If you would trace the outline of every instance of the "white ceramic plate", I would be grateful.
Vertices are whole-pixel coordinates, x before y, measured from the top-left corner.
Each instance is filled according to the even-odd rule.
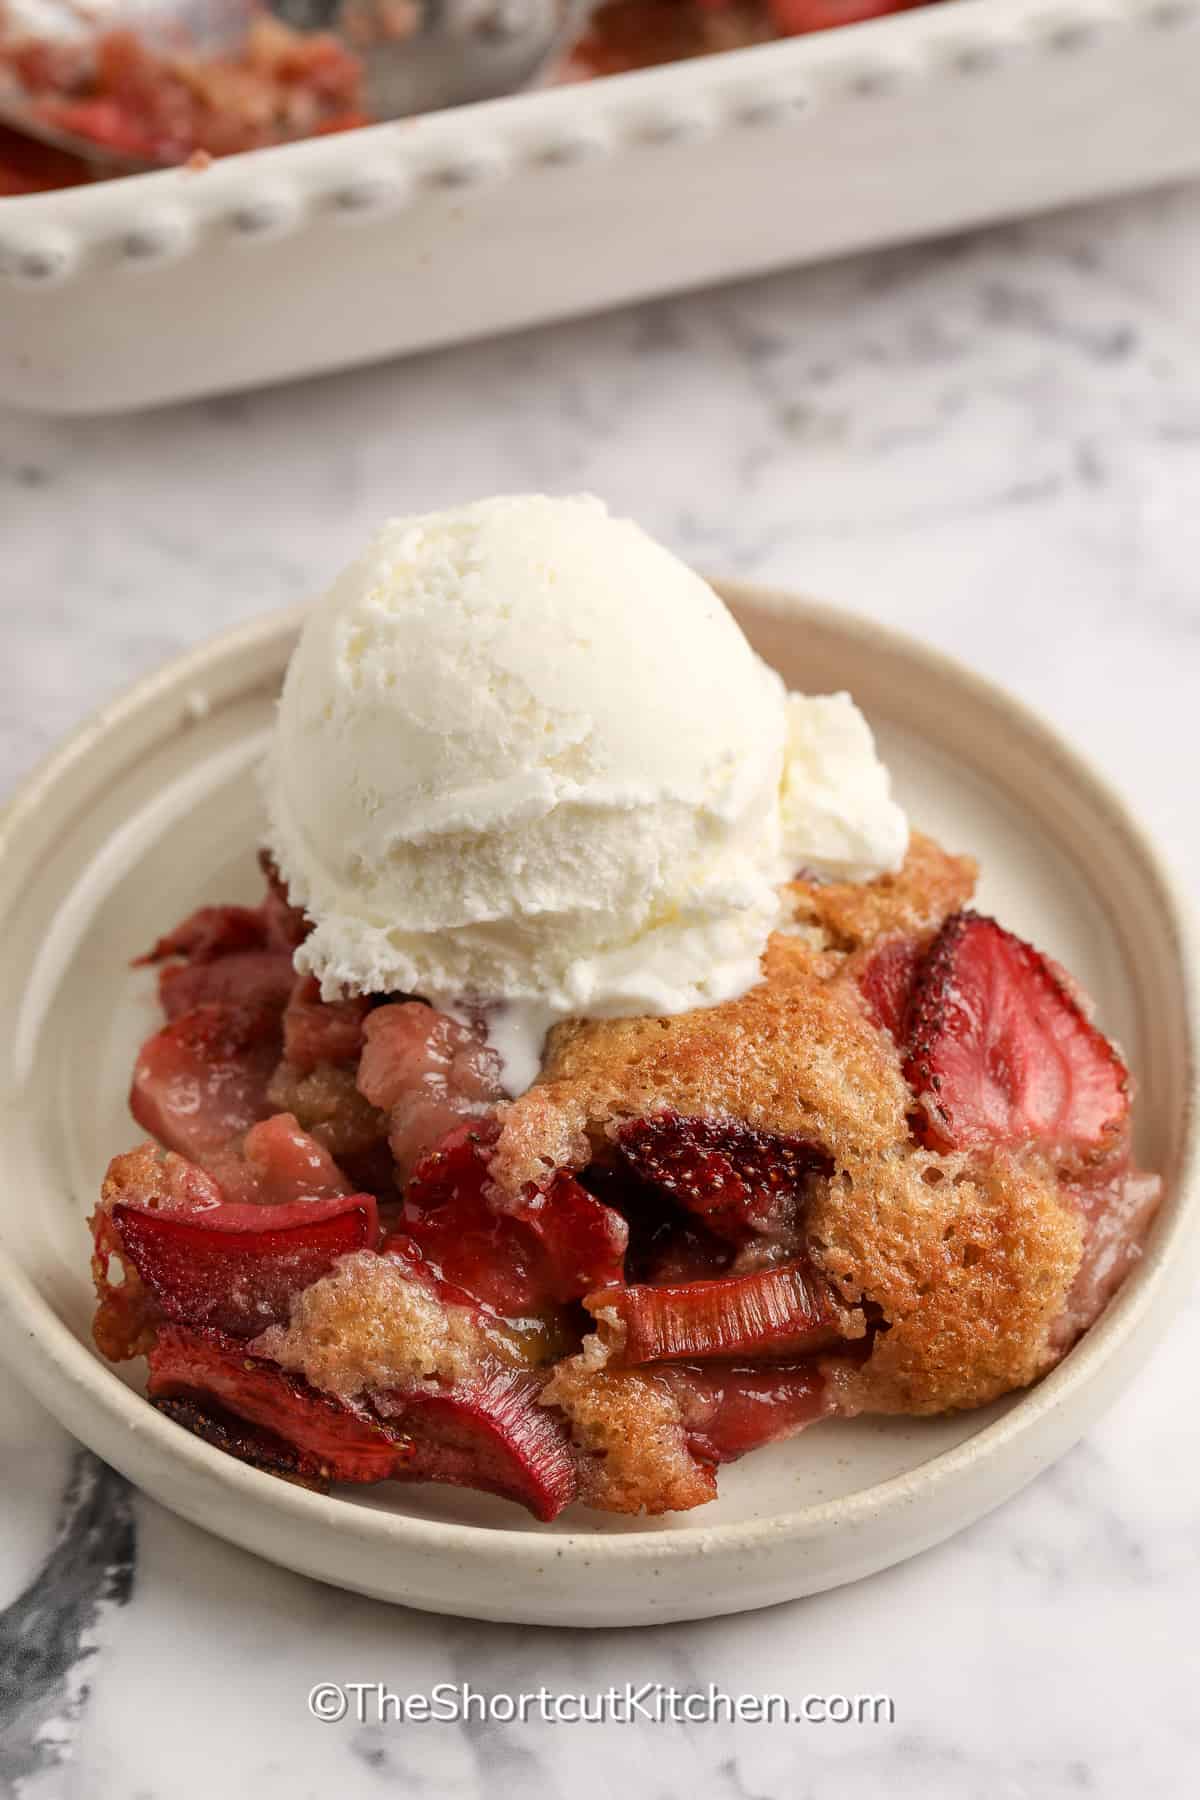
[[[723,588],[757,648],[796,686],[852,689],[874,722],[911,814],[953,847],[973,849],[984,863],[981,903],[1068,964],[1085,982],[1139,1075],[1141,1156],[1167,1175],[1167,1199],[1145,1261],[1098,1326],[1037,1390],[978,1413],[939,1420],[830,1422],[722,1472],[719,1503],[662,1521],[624,1520],[573,1508],[552,1527],[536,1526],[516,1505],[451,1489],[400,1485],[321,1498],[239,1465],[156,1413],[91,1347],[88,1215],[108,1157],[139,1138],[124,1105],[133,1052],[154,1021],[153,978],[128,966],[166,924],[202,901],[255,897],[259,809],[252,775],[298,615],[268,618],[177,661],[95,717],[17,795],[0,840],[0,1151],[0,1350],[67,1429],[172,1509],[237,1543],[301,1571],[378,1597],[484,1618],[593,1626],[692,1618],[767,1604],[851,1580],[927,1547],[1003,1500],[1069,1446],[1134,1374],[1167,1320],[1187,1269],[1187,1241],[1198,1202],[1195,1102],[1196,966],[1178,904],[1152,850],[1107,788],[1043,725],[985,682],[914,643],[826,608],[741,587]]]

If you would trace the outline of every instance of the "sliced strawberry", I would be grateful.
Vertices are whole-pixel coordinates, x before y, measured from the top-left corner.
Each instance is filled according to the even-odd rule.
[[[602,1338],[609,1344],[614,1363],[631,1366],[660,1361],[717,1357],[798,1355],[824,1348],[841,1336],[838,1314],[829,1291],[809,1265],[797,1262],[744,1274],[685,1284],[613,1286],[587,1294],[583,1304],[599,1323]]]
[[[542,1380],[517,1372],[500,1369],[445,1390],[429,1389],[414,1393],[395,1391],[372,1399],[390,1423],[411,1435],[413,1456],[402,1472],[402,1479],[437,1481],[487,1491],[518,1502],[544,1523],[553,1519],[576,1497],[577,1475],[569,1438],[558,1416],[537,1403]]]
[[[875,1024],[889,1033],[897,1043],[904,1044],[910,998],[923,954],[919,940],[908,938],[893,938],[875,951],[858,975],[858,985],[868,1012]]]
[[[282,1014],[296,980],[289,955],[275,950],[233,951],[216,959],[169,965],[159,975],[159,1000],[169,1021],[202,1005],[213,1004],[268,1009]]]
[[[1083,1152],[1094,1157],[1118,1150],[1125,1140],[1130,1104],[1127,1073],[1113,1046],[1098,1032],[1037,951],[990,919],[968,911],[954,916],[944,924],[920,968],[911,1005],[905,1074],[920,1103],[922,1138],[936,1147],[963,1148],[1034,1143],[1047,1148]]]
[[[504,1098],[498,1059],[475,1031],[419,1001],[405,1001],[374,1008],[363,1024],[364,1045],[357,1075],[359,1089],[369,1102],[389,1115],[389,1141],[402,1178],[407,1178],[424,1155],[436,1147],[465,1120],[488,1119],[498,1101]]]
[[[149,1355],[148,1396],[154,1404],[241,1458],[273,1473],[322,1485],[334,1482],[374,1483],[401,1475],[412,1461],[413,1446],[396,1427],[373,1416],[366,1407],[348,1404],[324,1394],[267,1361],[247,1355],[244,1345],[218,1332],[169,1325],[162,1328]],[[247,1433],[231,1426],[231,1418],[252,1428]]]
[[[660,1371],[680,1404],[689,1450],[703,1462],[716,1464],[732,1461],[765,1444],[787,1438],[837,1409],[822,1372],[812,1363],[744,1367],[719,1365],[699,1366],[676,1365]]]
[[[130,1261],[161,1313],[170,1320],[198,1328],[214,1328],[236,1337],[254,1337],[270,1324],[287,1322],[290,1298],[328,1272],[338,1257],[378,1243],[377,1207],[373,1195],[356,1195],[304,1200],[269,1208],[227,1202],[191,1216],[119,1203],[112,1208],[112,1225],[122,1258]]]
[[[486,1158],[499,1129],[493,1118],[479,1127],[461,1126],[419,1164],[406,1190],[402,1227],[446,1278],[504,1316],[521,1317],[579,1297],[598,1284],[620,1278],[628,1229],[619,1215],[581,1187],[569,1174],[561,1171],[544,1194],[530,1194],[511,1209],[498,1211],[488,1201]]]
[[[136,1121],[160,1142],[203,1164],[271,1111],[266,1091],[278,1059],[280,1044],[278,1018],[270,1009],[204,1005],[173,1021],[143,1044],[135,1068],[129,1105]]]
[[[362,1052],[364,1023],[374,1004],[368,997],[356,997],[328,1003],[321,999],[319,983],[312,977],[301,977],[290,990],[283,1021],[285,1059],[300,1073],[310,1072],[322,1063],[337,1064],[356,1060]]]
[[[636,1177],[670,1195],[676,1203],[701,1217],[710,1229],[736,1243],[755,1232],[773,1231],[792,1222],[801,1208],[806,1179],[814,1173],[828,1173],[831,1164],[821,1148],[800,1137],[763,1132],[735,1119],[685,1117],[666,1110],[623,1125],[617,1136],[618,1150]]]

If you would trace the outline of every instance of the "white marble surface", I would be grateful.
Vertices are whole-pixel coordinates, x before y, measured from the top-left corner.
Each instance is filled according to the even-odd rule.
[[[504,488],[596,489],[704,566],[805,587],[909,627],[984,667],[1055,718],[1124,789],[1194,883],[1200,876],[1195,784],[1200,690],[1200,188],[1176,190],[937,246],[883,254],[363,373],[126,421],[46,424],[0,414],[0,784],[8,785],[83,712],[138,672],[227,623],[305,594],[325,580],[380,515]],[[0,1400],[0,1608],[8,1603],[8,1666],[0,1671],[0,1769],[25,1800],[209,1800],[212,1795],[286,1797],[607,1795],[616,1790],[734,1800],[995,1800],[999,1796],[1191,1796],[1200,1759],[1195,1673],[1200,1445],[1194,1389],[1200,1315],[1192,1306],[1140,1384],[1082,1446],[997,1514],[937,1551],[849,1590],[746,1617],[632,1633],[573,1634],[430,1619],[327,1590],[257,1562],[136,1498],[133,1594],[122,1605],[125,1495],[102,1491],[97,1622],[82,1629],[86,1657],[61,1689],[34,1666],[37,1617],[18,1601],[48,1550],[71,1449],[57,1428],[8,1384]],[[461,1678],[488,1692],[548,1685],[592,1691],[629,1678],[767,1691],[892,1692],[893,1727],[318,1725],[304,1707],[314,1680],[382,1680],[401,1692]]]

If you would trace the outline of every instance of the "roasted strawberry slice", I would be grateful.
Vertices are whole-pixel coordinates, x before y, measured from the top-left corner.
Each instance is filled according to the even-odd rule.
[[[715,1357],[799,1355],[825,1348],[844,1334],[831,1293],[810,1265],[794,1262],[745,1274],[683,1284],[613,1286],[588,1294],[583,1304],[595,1319],[615,1365],[634,1366],[650,1362]]]
[[[449,1280],[504,1316],[521,1317],[580,1297],[595,1285],[620,1279],[628,1233],[623,1218],[585,1190],[567,1172],[560,1172],[544,1193],[532,1193],[501,1212],[493,1207],[488,1198],[487,1155],[499,1131],[494,1118],[477,1127],[463,1125],[418,1164],[406,1191],[402,1227],[416,1242],[424,1255]]]
[[[270,1111],[266,1090],[278,1059],[280,1043],[278,1016],[269,1009],[203,1005],[173,1021],[143,1044],[135,1068],[129,1106],[136,1121],[162,1144],[202,1163],[222,1150]]]
[[[989,918],[968,911],[949,918],[935,939],[919,971],[910,1009],[905,1074],[920,1104],[920,1136],[934,1147],[960,1149],[1027,1144],[1099,1158],[1124,1149],[1130,1105],[1128,1075],[1114,1048],[1091,1023],[1040,953]]]
[[[285,1059],[300,1073],[308,1073],[323,1063],[337,1064],[357,1060],[363,1048],[363,1026],[374,1004],[368,997],[355,997],[333,1002],[322,1001],[319,983],[312,977],[293,978],[294,983],[288,998],[283,1021]]]
[[[401,1475],[413,1458],[412,1445],[395,1426],[373,1416],[366,1408],[334,1399],[265,1360],[247,1355],[245,1345],[219,1332],[164,1325],[149,1355],[148,1398],[171,1416],[260,1468],[313,1484],[337,1482],[374,1483]],[[231,1419],[244,1422],[253,1429],[244,1433],[231,1426]]]
[[[660,1372],[679,1404],[690,1451],[703,1462],[717,1464],[732,1461],[765,1444],[786,1438],[837,1410],[827,1382],[813,1362],[792,1365],[724,1366],[675,1365]]]
[[[739,1120],[681,1116],[668,1110],[624,1124],[617,1134],[617,1148],[634,1175],[671,1196],[676,1203],[702,1218],[710,1229],[735,1243],[756,1232],[772,1231],[793,1221],[802,1205],[805,1180],[815,1173],[828,1173],[831,1165],[823,1149],[802,1138],[760,1131]]]
[[[893,938],[874,951],[858,974],[858,985],[868,1012],[876,1025],[885,1030],[901,1045],[905,1042],[909,1002],[923,954],[919,941],[911,938]]]
[[[412,1436],[413,1456],[402,1472],[405,1480],[428,1480],[479,1489],[522,1503],[539,1521],[548,1522],[576,1497],[578,1479],[569,1439],[559,1418],[536,1399],[543,1382],[537,1377],[499,1368],[473,1381],[442,1390],[398,1391],[372,1396],[377,1409],[394,1425]]]
[[[227,1202],[192,1215],[119,1203],[112,1208],[111,1223],[122,1259],[131,1263],[162,1316],[198,1328],[214,1328],[236,1337],[254,1337],[270,1324],[287,1322],[290,1297],[326,1274],[340,1256],[378,1244],[377,1202],[368,1194],[299,1201],[271,1208]]]
[[[363,1024],[364,1045],[357,1075],[360,1092],[389,1118],[389,1141],[402,1179],[406,1179],[420,1160],[466,1120],[484,1121],[504,1097],[498,1059],[478,1032],[418,1001],[402,1001],[375,1008]]]
[[[172,964],[162,970],[159,977],[159,999],[168,1020],[173,1020],[201,1005],[241,1006],[283,1013],[296,979],[289,955],[277,951],[251,950],[231,952],[214,960]]]

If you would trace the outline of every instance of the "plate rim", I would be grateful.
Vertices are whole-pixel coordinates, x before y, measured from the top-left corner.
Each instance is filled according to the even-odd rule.
[[[456,1553],[469,1561],[498,1550],[521,1565],[551,1558],[654,1563],[819,1537],[834,1526],[849,1527],[940,1492],[960,1476],[1026,1438],[1043,1417],[1065,1406],[1122,1347],[1130,1351],[1106,1403],[1127,1386],[1168,1327],[1187,1273],[1200,1221],[1200,940],[1195,911],[1174,872],[1119,790],[1039,712],[970,665],[892,624],[785,589],[727,578],[712,583],[729,605],[812,621],[871,649],[916,659],[1010,718],[1027,739],[1036,740],[1119,828],[1154,885],[1179,966],[1186,1037],[1186,1092],[1173,1215],[1141,1265],[1095,1325],[1054,1370],[1020,1396],[1002,1417],[908,1471],[842,1496],[754,1519],[696,1526],[549,1534],[494,1525],[428,1519],[310,1492],[242,1464],[192,1436],[151,1407],[95,1355],[56,1314],[19,1264],[0,1256],[0,1347],[23,1381],[61,1424],[109,1461],[115,1454],[110,1441],[100,1449],[77,1421],[73,1400],[85,1395],[104,1418],[136,1435],[169,1468],[176,1465],[289,1516],[304,1528],[319,1523],[342,1538]],[[0,813],[0,860],[4,860],[47,796],[97,743],[176,687],[182,692],[229,659],[266,655],[293,635],[310,608],[307,602],[271,611],[207,639],[138,678],[88,715],[21,780]],[[237,691],[248,695],[259,683],[248,681]]]

